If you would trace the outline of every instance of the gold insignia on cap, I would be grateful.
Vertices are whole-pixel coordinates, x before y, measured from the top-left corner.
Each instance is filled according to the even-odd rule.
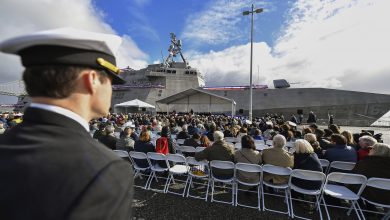
[[[121,73],[120,72],[120,69],[113,64],[108,61],[104,60],[106,59],[101,58],[97,58],[97,60],[98,64],[117,74]]]

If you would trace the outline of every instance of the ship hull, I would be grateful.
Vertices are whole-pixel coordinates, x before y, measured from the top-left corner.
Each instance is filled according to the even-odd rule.
[[[298,113],[302,113],[304,118],[305,123],[309,112],[312,111],[317,115],[319,124],[327,124],[329,119],[329,115],[333,115],[335,123],[342,125],[355,126],[369,126],[390,110],[390,95],[370,93],[332,89],[318,88],[296,88],[294,89],[273,89],[253,90],[253,102],[252,113],[254,117],[261,117],[267,114],[283,114],[286,120],[290,120],[291,114],[298,116]],[[239,91],[208,91],[218,95],[232,99],[236,101],[236,114],[249,115],[249,90],[243,90]]]

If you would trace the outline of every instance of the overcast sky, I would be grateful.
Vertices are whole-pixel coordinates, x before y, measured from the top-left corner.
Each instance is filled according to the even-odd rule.
[[[135,69],[143,68],[149,63],[159,61],[162,53],[166,56],[166,49],[169,45],[169,32],[175,32],[184,43],[184,52],[191,66],[198,68],[206,77],[206,85],[249,85],[249,57],[250,53],[249,16],[242,16],[242,11],[248,9],[251,3],[265,9],[263,13],[255,15],[255,33],[253,75],[254,84],[266,84],[272,87],[272,80],[283,78],[296,83],[294,87],[324,87],[390,94],[390,61],[390,25],[389,0],[325,0],[321,1],[311,0],[284,1],[216,0],[203,1],[189,0],[156,1],[148,0],[119,0],[115,1],[91,0],[0,0],[0,19],[2,23],[0,30],[0,40],[35,31],[68,26],[99,32],[119,34],[124,40],[118,55],[118,67],[130,66]],[[0,53],[0,82],[8,82],[20,79],[22,70],[18,57]]]

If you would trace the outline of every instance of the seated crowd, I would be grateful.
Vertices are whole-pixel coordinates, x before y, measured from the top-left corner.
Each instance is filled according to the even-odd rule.
[[[111,149],[144,152],[156,152],[164,154],[176,154],[177,139],[184,139],[184,146],[201,147],[206,148],[194,154],[195,160],[219,160],[263,165],[268,164],[295,169],[300,169],[318,171],[323,171],[319,159],[326,159],[330,162],[335,161],[355,162],[357,166],[351,171],[368,177],[390,178],[390,145],[380,143],[368,132],[353,135],[350,131],[340,131],[340,127],[331,123],[327,129],[322,130],[315,123],[299,131],[294,123],[289,123],[278,117],[267,116],[263,118],[256,118],[251,122],[221,115],[159,115],[153,116],[142,114],[113,115],[90,122],[90,132],[93,137]],[[288,182],[288,176],[278,176],[264,173],[264,180],[277,184],[282,184]],[[365,192],[369,198],[384,202],[389,202],[390,195],[378,193],[374,190]],[[255,141],[266,141],[272,140],[272,146],[261,151],[256,150]],[[238,173],[238,177],[246,181],[255,181],[259,176],[243,173]],[[316,183],[311,183],[296,179],[293,184],[308,187],[315,187]],[[241,143],[241,147],[236,150],[234,144],[224,141],[226,137],[235,138],[236,142]],[[217,174],[222,177],[232,175],[221,169]],[[287,141],[294,143],[290,152],[286,145]]]

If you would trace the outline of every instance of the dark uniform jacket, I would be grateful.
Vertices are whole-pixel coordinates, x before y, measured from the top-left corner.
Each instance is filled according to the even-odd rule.
[[[133,178],[132,170],[128,163],[118,157],[110,150],[92,138],[85,128],[75,121],[65,116],[53,112],[35,108],[28,108],[25,113],[23,123],[13,128],[5,135],[0,138],[0,219],[11,219],[15,220],[32,219],[47,220],[76,219],[130,219],[131,215],[132,190]]]
[[[112,135],[105,135],[98,139],[99,141],[110,149],[112,150],[116,150],[116,144],[118,140],[119,139]]]
[[[352,172],[354,173],[361,174],[369,178],[373,177],[390,179],[390,157],[373,156],[369,155],[362,160],[357,162]],[[390,192],[388,191],[377,189],[370,187],[366,187],[362,195],[365,198],[371,201],[387,205],[390,205]]]

